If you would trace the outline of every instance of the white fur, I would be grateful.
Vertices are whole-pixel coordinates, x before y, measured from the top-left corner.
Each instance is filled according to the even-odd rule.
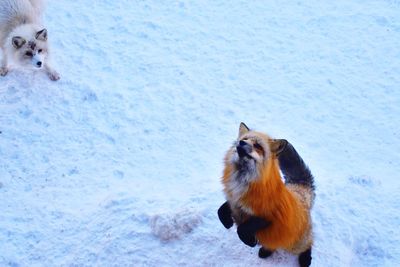
[[[4,46],[4,42],[13,30],[19,26],[23,24],[31,24],[42,25],[41,20],[44,8],[44,1],[40,0],[0,0],[0,43]]]
[[[240,199],[248,189],[249,183],[245,182],[238,177],[238,173],[234,173],[229,181],[227,185],[227,189],[230,194],[230,195],[226,194],[226,198],[230,204],[234,206],[239,207],[247,213],[249,214],[253,214],[253,212],[249,207],[245,207],[245,206],[241,204]]]
[[[45,28],[42,24],[42,16],[45,4],[43,0],[0,0],[0,44],[3,54],[0,70],[0,75],[5,76],[9,70],[10,66],[15,65],[27,67],[33,67],[39,69],[44,69],[48,76],[53,80],[59,80],[59,74],[51,68],[48,61],[49,51],[47,39],[40,40],[36,39],[36,34]],[[21,37],[25,40],[25,44],[20,48],[14,46],[12,41],[15,36]],[[30,57],[25,54],[29,48],[29,42],[33,42],[37,45],[32,50],[32,56]],[[40,67],[36,64],[40,61],[42,64]],[[41,49],[41,54],[37,51]]]
[[[229,160],[232,165],[236,164],[240,160],[245,160],[248,167],[248,172],[240,172],[237,170],[232,174],[227,185],[227,192],[229,192],[229,196],[227,193],[226,197],[230,204],[239,207],[244,211],[249,214],[253,214],[253,212],[250,208],[243,205],[239,200],[245,193],[248,189],[250,182],[258,177],[258,171],[257,167],[256,160],[252,158],[246,159],[240,159],[237,153],[235,144],[230,154]]]
[[[45,59],[45,55],[43,53],[41,54],[38,53],[36,54],[32,57],[32,65],[37,66],[39,67],[37,68],[42,68],[43,66],[43,64],[39,66],[38,65],[39,61],[41,63],[43,63]]]

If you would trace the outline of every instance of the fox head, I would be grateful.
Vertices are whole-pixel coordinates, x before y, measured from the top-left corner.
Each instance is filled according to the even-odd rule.
[[[234,141],[233,146],[229,149],[224,162],[229,165],[229,168],[236,177],[236,179],[246,182],[250,182],[257,179],[263,167],[265,167],[272,158],[281,152],[284,148],[287,142],[286,140],[280,139],[273,139],[266,134],[251,130],[244,123],[240,123],[239,132],[237,140]]]
[[[48,54],[47,33],[46,29],[39,30],[32,33],[32,29],[21,29],[18,35],[14,35],[11,39],[11,44],[14,51],[13,53],[19,65],[32,66],[39,69],[43,67]]]

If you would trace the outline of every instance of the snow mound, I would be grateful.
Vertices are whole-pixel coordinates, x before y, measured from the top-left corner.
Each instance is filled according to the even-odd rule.
[[[161,214],[155,215],[150,218],[150,224],[152,232],[154,235],[163,241],[168,241],[176,239],[180,239],[184,235],[190,233],[195,228],[202,222],[202,217],[198,212],[191,210],[183,210],[173,214]]]

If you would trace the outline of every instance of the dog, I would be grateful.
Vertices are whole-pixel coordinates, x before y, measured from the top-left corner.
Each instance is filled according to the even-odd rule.
[[[43,69],[51,80],[55,81],[60,79],[60,75],[51,67],[48,61],[49,56],[48,37],[47,29],[42,26],[41,17],[42,17],[45,5],[44,0],[0,0],[0,45],[3,55],[2,61],[0,67],[0,76],[6,76],[10,69],[10,62],[16,65],[27,67],[32,67],[35,69]]]

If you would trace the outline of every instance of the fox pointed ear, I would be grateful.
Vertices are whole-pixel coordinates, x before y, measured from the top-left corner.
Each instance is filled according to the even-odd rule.
[[[43,29],[37,32],[35,37],[37,40],[46,41],[47,39],[47,29]]]
[[[288,143],[288,141],[284,139],[272,139],[269,141],[271,152],[277,156],[279,156],[286,147]]]
[[[239,137],[250,131],[250,130],[245,123],[241,122],[239,129]]]
[[[17,49],[21,48],[26,42],[27,41],[23,38],[19,36],[14,36],[12,39],[12,45]]]

